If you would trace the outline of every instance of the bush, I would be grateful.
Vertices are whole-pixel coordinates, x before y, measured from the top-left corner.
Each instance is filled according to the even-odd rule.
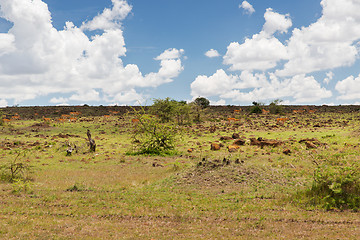
[[[250,113],[261,114],[262,112],[262,108],[263,104],[261,103],[255,102],[255,101],[251,104],[253,104],[253,106],[250,110]]]
[[[283,106],[279,104],[283,101],[279,99],[277,99],[275,100],[269,104],[269,110],[271,114],[279,114],[283,113]]]
[[[167,122],[171,121],[174,116],[175,111],[176,107],[176,101],[169,98],[165,98],[167,99],[154,99],[154,102],[150,109],[151,109],[151,112],[156,115],[160,118],[161,122]]]
[[[327,210],[334,209],[347,209],[358,210],[360,207],[360,164],[352,160],[343,161],[335,160],[327,161],[317,166],[314,172],[314,177],[312,187],[307,193],[308,197],[310,197],[310,202],[314,205],[319,205]]]
[[[133,154],[140,154],[159,155],[170,154],[174,151],[175,147],[175,141],[179,131],[174,125],[161,123],[159,118],[147,114],[143,114],[138,117],[139,122],[134,125],[133,140],[135,148]]]
[[[0,166],[1,173],[0,177],[1,181],[10,182],[14,182],[18,180],[26,181],[31,180],[30,175],[32,172],[33,167],[29,164],[26,162],[19,160],[19,156],[23,154],[20,151],[13,161],[7,163]],[[25,157],[25,152],[24,155]]]

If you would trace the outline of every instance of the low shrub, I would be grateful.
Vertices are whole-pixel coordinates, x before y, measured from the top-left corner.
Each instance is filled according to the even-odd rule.
[[[0,166],[0,180],[6,182],[14,182],[18,180],[27,181],[31,180],[30,174],[32,173],[33,167],[28,163],[18,158],[22,155],[25,156],[27,155],[24,153],[19,152],[18,154],[13,161],[11,161]]]
[[[336,160],[332,159],[331,161],[325,161],[321,164],[317,165],[316,169],[314,170],[314,174],[312,187],[308,190],[307,195],[310,199],[310,203],[314,205],[319,205],[327,210],[336,209],[349,209],[357,211],[360,207],[360,164],[353,160]]]

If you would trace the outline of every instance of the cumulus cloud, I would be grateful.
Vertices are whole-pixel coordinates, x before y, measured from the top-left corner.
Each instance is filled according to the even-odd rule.
[[[268,8],[264,14],[265,22],[264,27],[263,25],[263,30],[266,34],[271,35],[278,31],[281,33],[286,33],[291,26],[292,26],[292,22],[289,14],[283,15],[273,11],[273,9],[269,8]]]
[[[131,12],[132,8],[125,0],[111,0],[113,5],[113,9],[105,8],[103,12],[95,17],[91,20],[83,23],[84,24],[80,27],[83,29],[92,30],[102,30],[115,29],[120,27],[121,25],[121,21],[125,19],[130,12]]]
[[[358,77],[350,76],[347,78],[343,80],[338,82],[335,87],[335,88],[341,95],[337,99],[348,100],[360,99],[360,90],[359,92],[360,86],[360,75],[359,73]]]
[[[224,58],[223,64],[230,65],[230,70],[234,71],[237,70],[262,70],[262,71],[276,67],[278,61],[283,59],[287,59],[287,54],[286,47],[277,39],[273,37],[268,38],[261,34],[255,34],[252,39],[246,39],[244,43],[240,44],[237,42],[232,42],[227,48],[227,52]]]
[[[220,55],[217,50],[211,49],[205,53],[205,57],[206,56],[210,58],[219,57]]]
[[[191,85],[192,93],[191,93],[193,97],[199,96],[212,97],[216,96],[222,99],[230,99],[235,102],[244,103],[261,100],[268,100],[280,98],[287,98],[292,99],[290,103],[308,103],[318,101],[322,99],[332,97],[332,92],[324,88],[317,82],[313,76],[298,75],[291,78],[283,79],[279,79],[275,74],[270,74],[268,78],[265,74],[254,74],[245,70],[239,75],[227,75],[224,70],[220,69],[213,76],[198,76]]]
[[[298,28],[294,29],[291,38],[289,39],[287,49],[289,53],[289,61],[285,63],[284,69],[279,70],[275,73],[280,76],[289,76],[336,68],[343,66],[348,66],[353,64],[357,58],[358,54],[358,49],[356,45],[360,39],[360,17],[358,13],[360,10],[360,2],[356,0],[322,0],[321,4],[323,8],[322,16],[314,23],[307,27]]]
[[[264,15],[266,21],[262,31],[258,34],[253,35],[251,39],[247,38],[244,43],[232,42],[227,48],[227,52],[224,58],[224,64],[230,65],[230,70],[234,71],[237,70],[262,70],[262,71],[276,67],[278,62],[288,58],[288,53],[286,47],[278,39],[273,36],[274,33],[278,31],[281,33],[286,32],[289,27],[291,27],[292,23],[288,15],[282,15],[273,11],[273,10],[269,8]]]
[[[248,2],[247,1],[243,1],[239,6],[239,8],[243,8],[245,12],[245,13],[250,15],[254,13],[255,11],[255,10],[252,5]]]
[[[121,58],[126,55],[125,41],[121,27],[121,21],[131,12],[131,7],[125,0],[112,0],[113,7],[105,10],[93,19],[86,22],[80,27],[75,26],[72,22],[67,22],[63,30],[59,31],[53,27],[50,13],[46,4],[40,0],[0,0],[1,16],[14,24],[8,32],[0,34],[0,99],[12,100],[16,103],[42,96],[52,94],[69,94],[69,98],[53,98],[50,103],[57,103],[95,101],[106,101],[110,103],[130,103],[141,99],[143,94],[138,92],[140,88],[153,87],[170,82],[180,74],[183,69],[181,58],[185,50],[171,49],[166,50],[154,59],[160,62],[160,67],[158,71],[143,75],[136,64],[124,65]],[[84,31],[97,29],[103,30],[101,34],[97,34],[89,37]]]

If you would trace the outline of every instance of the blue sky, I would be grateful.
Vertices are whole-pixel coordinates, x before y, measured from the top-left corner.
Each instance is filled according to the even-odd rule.
[[[356,0],[306,0],[300,1],[268,0],[196,0],[127,0],[0,0],[1,13],[0,32],[0,106],[23,105],[126,105],[151,104],[153,98],[171,98],[190,101],[199,96],[209,98],[212,104],[225,105],[250,105],[254,101],[268,103],[276,99],[282,99],[285,104],[327,104],[332,105],[360,103],[359,49],[360,33],[360,3]]]

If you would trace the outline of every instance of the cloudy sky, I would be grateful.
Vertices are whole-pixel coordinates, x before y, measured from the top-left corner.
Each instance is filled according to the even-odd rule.
[[[59,105],[120,105],[151,104],[153,99],[169,97],[178,100],[191,100],[200,96],[210,99],[213,104],[251,105],[253,101],[268,103],[279,98],[286,104],[360,104],[360,0],[304,0],[300,1],[278,0],[195,0],[40,0],[0,0],[0,106]]]

